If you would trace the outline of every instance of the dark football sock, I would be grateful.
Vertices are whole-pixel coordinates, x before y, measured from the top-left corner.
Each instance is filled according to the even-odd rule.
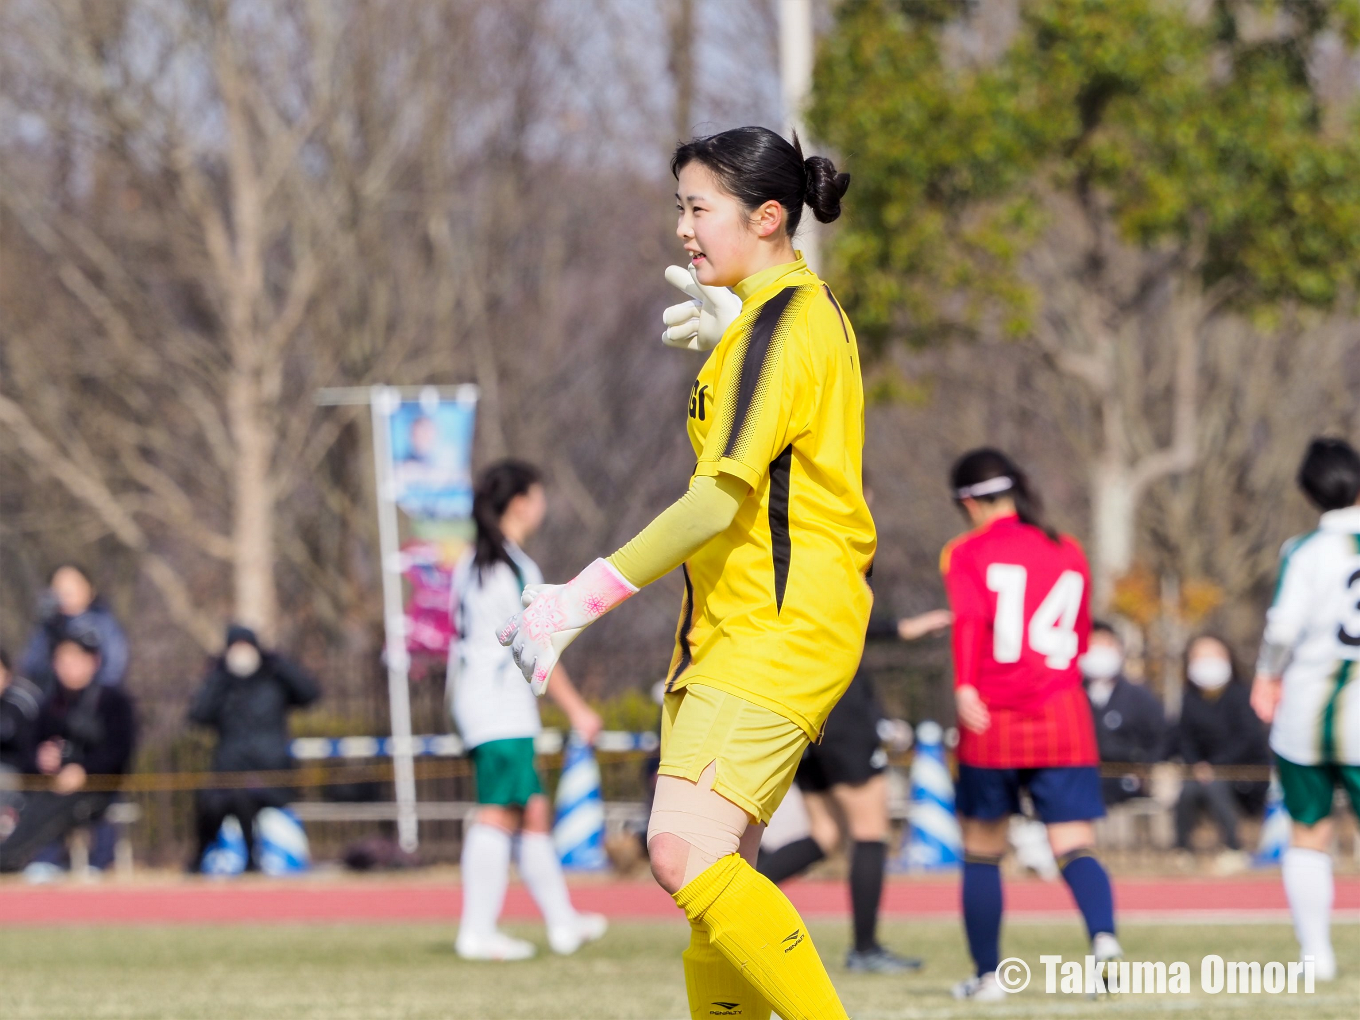
[[[801,873],[825,856],[819,845],[810,837],[805,837],[782,846],[772,851],[761,851],[758,857],[757,871],[772,882],[778,884]]]
[[[979,976],[996,970],[999,959],[999,940],[1003,906],[1003,897],[999,863],[1000,858],[965,857],[962,888],[962,905],[965,928],[971,954]]]
[[[1064,879],[1068,885],[1086,923],[1089,936],[1093,939],[1096,934],[1103,932],[1113,934],[1115,930],[1112,890],[1107,872],[1089,850],[1078,850],[1064,855],[1060,862]]]
[[[876,931],[882,891],[887,847],[883,841],[857,841],[853,844],[849,878],[853,917],[853,925],[855,949],[862,952],[874,949],[877,945]]]

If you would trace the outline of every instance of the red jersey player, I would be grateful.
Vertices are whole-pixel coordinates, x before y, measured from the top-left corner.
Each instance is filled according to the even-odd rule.
[[[1044,527],[1025,474],[1001,451],[980,448],[963,456],[951,470],[954,498],[975,528],[949,544],[942,555],[942,573],[955,620],[953,636],[959,728],[957,805],[964,841],[963,914],[977,975],[954,988],[956,998],[996,1002],[1007,994],[997,979],[1002,901],[999,865],[1006,848],[1010,816],[1020,810],[1019,791],[1026,789],[1087,925],[1096,958],[1103,963],[1122,955],[1114,933],[1112,894],[1108,876],[1093,854],[1094,820],[1104,814],[1094,727],[1077,660],[1085,652],[1090,629],[1088,564],[1078,542]]]

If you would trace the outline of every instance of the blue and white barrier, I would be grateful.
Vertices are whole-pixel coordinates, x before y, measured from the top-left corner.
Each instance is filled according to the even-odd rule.
[[[271,876],[283,876],[304,873],[311,869],[309,841],[301,822],[293,811],[287,808],[265,807],[256,814],[253,829],[256,859],[261,873]],[[235,815],[227,815],[214,840],[204,853],[201,869],[204,874],[217,877],[227,877],[242,874],[248,865],[247,850],[243,829]]]
[[[204,874],[216,877],[227,877],[241,874],[245,871],[248,861],[247,848],[242,828],[237,818],[233,815],[228,815],[223,821],[215,838],[205,851],[201,863],[201,870]]]
[[[1283,855],[1291,840],[1292,823],[1283,803],[1282,790],[1278,776],[1273,769],[1267,795],[1264,818],[1257,850],[1251,859],[1254,867],[1273,867],[1281,864]]]
[[[605,817],[600,771],[591,746],[573,738],[567,744],[562,773],[556,791],[556,820],[553,832],[554,844],[564,868],[575,870],[600,870],[609,866],[604,847]]]
[[[305,761],[336,759],[365,759],[391,757],[392,738],[373,736],[350,736],[338,738],[297,738],[290,743],[293,759]],[[596,741],[595,750],[611,753],[635,751],[654,752],[659,748],[659,736],[654,732],[602,731]],[[465,755],[465,747],[460,737],[454,734],[413,735],[414,755],[418,757],[460,757]],[[559,753],[563,749],[564,737],[559,730],[547,729],[540,732],[535,739],[535,753],[546,755]]]
[[[294,812],[286,808],[265,807],[259,811],[254,822],[254,833],[257,860],[262,873],[272,876],[283,876],[304,873],[311,869],[309,842],[304,827]]]
[[[944,731],[936,722],[926,721],[917,726],[915,752],[910,771],[911,798],[906,839],[897,864],[900,869],[914,871],[940,870],[957,867],[962,859],[961,831],[954,810],[954,789],[944,752]]]

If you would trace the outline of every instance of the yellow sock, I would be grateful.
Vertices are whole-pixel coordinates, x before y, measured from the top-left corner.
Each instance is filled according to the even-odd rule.
[[[711,944],[754,986],[783,1020],[849,1020],[799,914],[775,885],[755,871],[740,855],[732,854],[720,859],[681,889],[674,897],[693,925],[707,927]]]
[[[770,1020],[771,1006],[763,997],[711,942],[705,924],[692,924],[692,936],[690,945],[683,955],[686,984],[692,1020],[710,1020],[714,1017],[731,1016],[746,1020]]]

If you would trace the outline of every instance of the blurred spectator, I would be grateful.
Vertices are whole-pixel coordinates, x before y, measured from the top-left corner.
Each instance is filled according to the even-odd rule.
[[[35,685],[12,671],[11,661],[6,651],[0,647],[0,773],[21,773],[28,769],[33,757],[33,741],[42,695]]]
[[[1124,672],[1125,652],[1121,639],[1110,624],[1098,621],[1093,625],[1087,652],[1080,661],[1095,724],[1101,762],[1138,763],[1152,764],[1162,760],[1166,749],[1167,727],[1162,709],[1156,698],[1144,687],[1129,680]],[[1108,806],[1149,794],[1149,777],[1132,771],[1122,775],[1102,777],[1103,800]]]
[[[19,671],[48,695],[57,684],[52,672],[53,649],[69,625],[77,623],[98,634],[100,646],[100,669],[95,682],[102,685],[122,684],[128,664],[128,644],[124,631],[108,607],[98,595],[87,571],[76,564],[59,565],[49,577],[49,587],[39,601],[39,624],[30,637],[20,662]]]
[[[35,686],[11,671],[11,662],[6,651],[0,647],[0,840],[4,840],[13,830],[22,796],[17,777],[28,769],[32,760],[36,722],[40,706],[41,694]]]
[[[1233,767],[1265,765],[1268,761],[1266,732],[1250,705],[1248,688],[1237,680],[1230,650],[1221,639],[1203,635],[1190,643],[1186,658],[1187,685],[1174,740],[1174,754],[1190,767],[1190,775],[1185,779],[1176,808],[1176,846],[1183,851],[1190,850],[1190,836],[1202,813],[1207,812],[1216,824],[1228,853],[1221,861],[1225,871],[1244,863],[1238,831],[1239,814],[1260,812],[1268,783],[1232,776]]]
[[[90,776],[122,775],[129,769],[135,740],[135,720],[132,702],[120,688],[95,683],[101,662],[99,632],[74,620],[56,640],[50,666],[58,684],[41,706],[36,720],[31,770],[53,777],[52,789],[26,795],[15,831],[0,845],[0,872],[22,869],[40,848],[63,839],[73,828],[100,819],[115,798],[114,790],[88,789]]]
[[[210,767],[217,772],[274,772],[292,767],[287,716],[290,710],[311,705],[321,694],[315,680],[297,665],[277,653],[263,650],[254,631],[234,624],[227,630],[225,651],[213,663],[188,712],[190,722],[215,730],[219,736]],[[196,798],[197,850],[190,869],[200,870],[204,853],[212,843],[227,815],[237,817],[250,855],[248,870],[257,869],[253,834],[255,815],[264,807],[283,807],[292,797],[292,790],[263,784],[247,788],[201,790]]]

